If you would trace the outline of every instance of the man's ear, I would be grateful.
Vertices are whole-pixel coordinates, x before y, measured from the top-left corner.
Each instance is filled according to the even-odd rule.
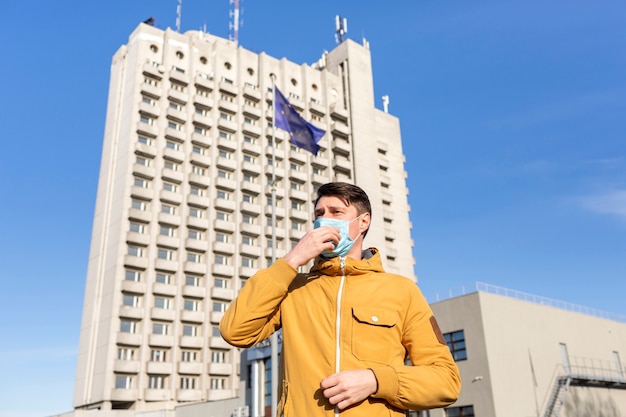
[[[359,230],[362,234],[363,233],[368,229],[370,225],[371,219],[370,213],[365,213],[363,214],[359,220]]]

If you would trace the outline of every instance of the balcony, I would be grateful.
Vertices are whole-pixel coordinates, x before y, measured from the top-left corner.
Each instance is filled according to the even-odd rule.
[[[119,317],[135,319],[140,320],[144,317],[145,312],[144,308],[138,307],[132,307],[121,305],[118,313]]]
[[[177,392],[177,396],[176,400],[180,402],[185,402],[198,401],[203,400],[201,396],[202,392],[201,390],[189,389],[178,389]]]
[[[183,270],[186,272],[199,275],[204,275],[207,271],[207,267],[206,263],[198,263],[187,261],[185,261],[183,266]]]
[[[333,121],[331,124],[331,128],[332,134],[340,137],[347,138],[349,137],[350,133],[350,129],[344,122],[338,121]]]
[[[183,296],[188,297],[203,299],[207,296],[207,289],[204,287],[198,287],[191,285],[184,285],[183,288]]]
[[[150,157],[154,158],[157,154],[158,152],[156,146],[138,142],[136,142],[135,145],[135,153],[141,155]]]
[[[234,298],[234,290],[227,288],[212,287],[211,290],[211,298],[232,301]]]
[[[142,344],[143,338],[141,334],[136,334],[120,332],[117,334],[116,341],[118,345],[136,346],[140,346]]]
[[[180,346],[184,348],[198,348],[198,349],[203,347],[204,341],[202,337],[196,336],[181,336],[180,341]]]
[[[175,296],[177,293],[177,288],[175,285],[160,283],[159,284],[158,282],[153,284],[152,292],[155,294],[166,295]]]
[[[193,102],[203,107],[210,109],[214,107],[214,102],[212,98],[204,96],[197,94],[196,93],[193,97]]]
[[[208,369],[208,373],[212,375],[231,375],[231,374],[233,370],[233,365],[229,363],[209,363]]]
[[[209,345],[211,348],[222,349],[230,349],[233,347],[227,343],[223,338],[219,337],[211,337],[209,340]]]
[[[223,231],[227,232],[231,232],[231,233],[235,231],[235,225],[232,223],[228,221],[216,219],[213,222],[213,226],[215,230]]]
[[[173,370],[172,362],[161,362],[149,361],[146,365],[146,372],[150,374],[160,374],[162,375],[167,374],[171,374]]]
[[[172,203],[176,205],[180,205],[182,202],[182,196],[181,194],[166,190],[161,190],[159,194],[159,199],[160,201]]]
[[[135,293],[138,294],[145,294],[146,290],[146,284],[143,282],[138,282],[134,281],[124,280],[121,284],[122,291]]]
[[[178,373],[180,374],[191,375],[198,375],[202,374],[202,369],[203,365],[202,363],[194,362],[179,362],[178,365]]]
[[[167,90],[168,99],[172,100],[177,101],[181,103],[186,104],[188,100],[187,95],[186,93],[185,93],[171,88]]]
[[[211,159],[207,155],[203,155],[195,152],[190,153],[190,158],[191,162],[203,167],[209,167],[211,164]]]
[[[212,264],[212,274],[215,275],[223,276],[228,277],[233,277],[235,273],[235,268],[231,265]]]
[[[126,240],[128,243],[132,243],[137,244],[141,246],[147,247],[149,245],[150,241],[150,236],[146,234],[142,234],[135,232],[127,232]]]
[[[144,270],[147,269],[149,263],[147,258],[133,256],[129,255],[125,255],[124,258],[124,265],[128,267],[131,267]]]
[[[150,346],[169,347],[173,347],[174,345],[174,340],[173,336],[165,335],[150,334],[148,342]]]
[[[225,254],[230,254],[230,255],[234,254],[235,250],[235,245],[231,243],[219,242],[214,242],[212,246],[213,252],[215,252]]]
[[[156,320],[166,321],[171,322],[175,320],[176,318],[176,312],[173,310],[166,309],[160,308],[151,308],[150,313],[150,318]]]
[[[136,400],[138,393],[137,389],[119,389],[115,388],[111,390],[111,401],[119,401],[132,402]]]
[[[170,399],[170,389],[144,389],[144,400],[147,402],[166,401]]]
[[[186,239],[185,240],[185,248],[193,250],[202,252],[206,252],[209,248],[209,246],[208,241],[204,240],[192,239],[188,238]]]
[[[176,237],[165,236],[163,235],[158,235],[156,239],[156,244],[160,247],[165,247],[176,250],[180,247],[180,239]]]
[[[113,368],[114,372],[126,373],[130,373],[134,374],[138,373],[140,369],[140,365],[139,361],[123,360],[115,360]]]

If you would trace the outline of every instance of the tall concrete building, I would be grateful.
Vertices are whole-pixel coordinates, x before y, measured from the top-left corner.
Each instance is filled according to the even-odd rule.
[[[113,57],[105,130],[88,270],[73,404],[76,410],[133,410],[139,412],[173,409],[179,405],[238,397],[241,392],[239,371],[242,360],[238,350],[222,341],[217,326],[221,316],[250,275],[290,249],[312,225],[313,201],[317,187],[329,181],[346,181],[363,187],[372,199],[372,226],[365,243],[380,249],[387,270],[415,278],[404,160],[398,119],[375,106],[372,68],[369,47],[346,39],[311,66],[248,51],[234,42],[199,31],[177,32],[140,24]],[[317,157],[291,144],[285,131],[273,128],[272,79],[303,117],[325,131]]]

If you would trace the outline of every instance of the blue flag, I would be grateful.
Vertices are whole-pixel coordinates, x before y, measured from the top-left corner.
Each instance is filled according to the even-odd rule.
[[[304,149],[316,155],[320,147],[318,143],[324,135],[325,131],[316,127],[307,121],[296,111],[279,90],[275,86],[275,98],[274,102],[275,112],[275,127],[285,130],[290,134],[290,140],[294,145]]]

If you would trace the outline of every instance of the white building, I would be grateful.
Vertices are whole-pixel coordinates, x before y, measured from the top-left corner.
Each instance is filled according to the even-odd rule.
[[[182,405],[243,397],[239,373],[241,362],[239,351],[222,341],[217,328],[221,315],[248,277],[272,260],[272,234],[276,234],[276,256],[284,255],[312,225],[313,201],[317,187],[332,180],[359,184],[370,196],[373,210],[372,227],[365,242],[380,249],[387,270],[412,276],[414,268],[406,179],[398,118],[376,108],[369,47],[346,40],[311,66],[248,51],[234,42],[198,31],[182,33],[141,24],[113,56],[104,140],[88,270],[73,404],[77,415],[100,409],[100,415],[158,414]],[[272,77],[281,90],[306,119],[326,131],[317,156],[290,144],[286,132],[272,128]],[[276,178],[276,200],[272,201],[272,171]],[[277,220],[270,225],[273,209]]]

